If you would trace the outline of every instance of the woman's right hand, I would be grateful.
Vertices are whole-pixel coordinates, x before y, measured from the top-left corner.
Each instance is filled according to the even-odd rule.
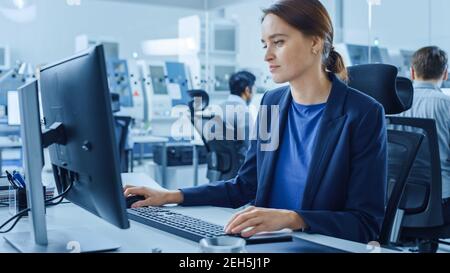
[[[174,191],[165,190],[165,189],[158,190],[145,187],[138,187],[130,185],[124,186],[124,193],[125,197],[133,196],[134,195],[138,195],[143,196],[146,200],[139,201],[133,204],[131,208],[135,208],[147,206],[152,206],[156,207],[161,206],[167,204],[179,204],[183,202],[183,196],[182,192],[178,190]]]

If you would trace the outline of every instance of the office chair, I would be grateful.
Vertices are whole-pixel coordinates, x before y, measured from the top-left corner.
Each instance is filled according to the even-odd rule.
[[[131,147],[129,147],[128,142],[129,129],[133,121],[133,118],[126,116],[114,116],[116,132],[120,163],[120,169],[122,173],[133,172],[132,163],[133,158],[132,153],[133,151]]]
[[[408,177],[420,146],[424,137],[422,134],[392,130],[388,130],[388,178],[387,199],[386,210],[379,239],[379,243],[385,246],[389,246],[391,241],[397,234],[392,233],[397,231],[399,223],[395,221],[397,212],[400,204]]]
[[[420,129],[425,136],[424,140],[420,148],[405,189],[405,192],[400,206],[404,213],[398,215],[402,222],[400,234],[398,238],[398,243],[414,243],[418,246],[419,252],[436,252],[440,242],[446,244],[439,239],[450,239],[450,225],[444,223],[444,218],[442,206],[442,182],[441,167],[436,125],[435,120],[429,119],[389,117],[389,123],[395,125],[402,125],[404,130],[415,130]]]
[[[366,65],[361,65],[353,66],[348,68],[349,80],[348,85],[368,95],[378,101],[384,107],[386,115],[390,115],[402,113],[410,108],[412,104],[412,99],[413,91],[412,84],[407,78],[397,78],[398,70],[395,66],[380,64],[370,64]]]
[[[402,224],[392,226],[391,238],[394,243],[416,240],[420,251],[433,252],[437,250],[437,243],[439,239],[449,238],[448,226],[444,225],[444,218],[442,210],[442,193],[441,171],[435,121],[430,119],[406,118],[387,116],[387,124],[395,130],[423,133],[424,138],[420,146],[406,184],[402,198],[397,209],[395,222]],[[349,69],[349,86],[356,88],[374,98],[384,106],[387,115],[395,115],[408,110],[412,105],[414,89],[410,80],[406,78],[397,77],[397,67],[381,64],[371,64],[351,67]],[[396,156],[390,154],[389,159]]]
[[[114,115],[115,129],[117,145],[119,153],[120,165],[120,169],[122,173],[133,172],[133,149],[128,146],[128,141],[129,129],[133,121],[133,118],[126,116],[122,116]],[[116,113],[120,112],[121,108],[120,101],[120,94],[111,92],[110,95],[112,112]]]
[[[191,122],[200,135],[208,153],[207,158],[207,177],[210,182],[232,179],[236,176],[245,159],[246,150],[246,145],[244,140],[227,140],[225,136],[235,136],[236,132],[235,128],[231,128],[224,122],[220,116],[205,111],[209,104],[209,97],[205,90],[189,90],[188,93],[192,100],[188,104],[191,115]],[[223,137],[219,139],[213,138],[219,134]]]

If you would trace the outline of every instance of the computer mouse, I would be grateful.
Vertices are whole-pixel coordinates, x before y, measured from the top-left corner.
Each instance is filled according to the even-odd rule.
[[[131,195],[133,196],[126,197],[126,206],[127,208],[131,208],[132,204],[137,203],[135,202],[141,201],[147,199],[143,196],[139,195]]]

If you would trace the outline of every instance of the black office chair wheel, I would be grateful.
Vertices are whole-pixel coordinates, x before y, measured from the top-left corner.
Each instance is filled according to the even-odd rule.
[[[420,240],[418,247],[419,253],[436,253],[439,247],[439,243],[433,240],[422,240],[421,242]]]

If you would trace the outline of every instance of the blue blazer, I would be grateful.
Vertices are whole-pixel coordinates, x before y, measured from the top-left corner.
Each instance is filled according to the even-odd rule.
[[[384,217],[387,179],[387,134],[383,107],[373,99],[347,86],[331,73],[332,89],[319,128],[308,177],[302,205],[296,211],[310,227],[305,231],[365,243],[378,239]],[[182,189],[184,196],[183,206],[211,205],[215,206],[237,208],[250,203],[258,207],[267,207],[269,200],[279,149],[266,151],[262,145],[282,139],[292,97],[289,87],[283,87],[266,93],[262,101],[261,106],[279,106],[278,127],[273,126],[271,111],[264,112],[260,110],[257,128],[259,132],[266,117],[271,137],[269,142],[258,133],[258,137],[251,141],[245,162],[239,171],[237,177],[231,180],[212,183],[198,187]],[[279,134],[274,132],[278,128]]]

